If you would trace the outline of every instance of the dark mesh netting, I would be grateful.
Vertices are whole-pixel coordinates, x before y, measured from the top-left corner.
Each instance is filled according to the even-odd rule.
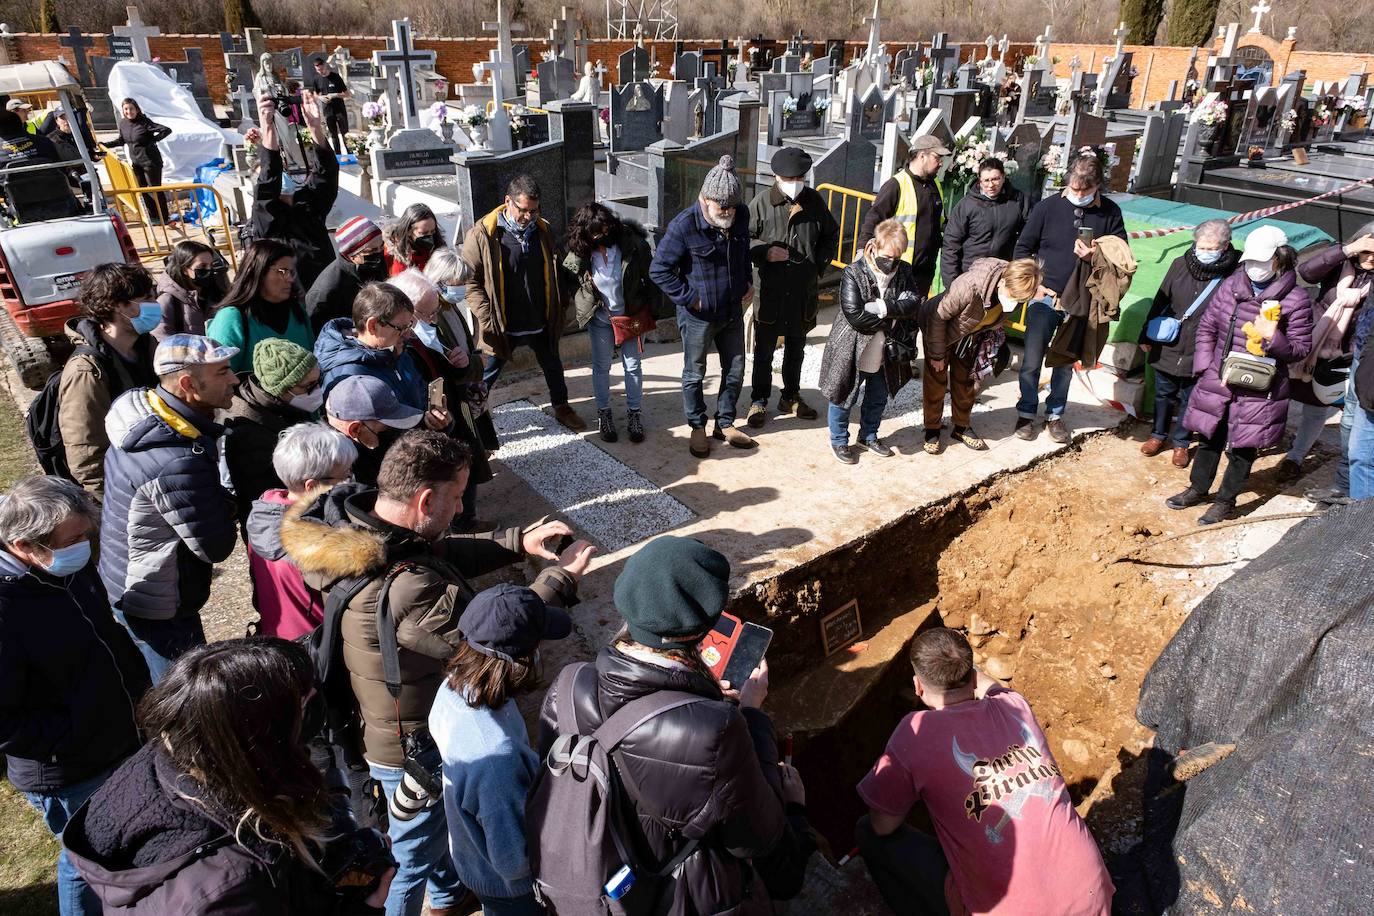
[[[1145,679],[1137,711],[1139,721],[1158,732],[1151,779],[1146,789],[1144,872],[1154,913],[1374,914],[1374,701],[1369,684],[1374,673],[1374,500],[1327,512],[1297,525],[1279,543],[1204,598],[1162,653]],[[1235,752],[1184,784],[1175,783],[1164,770],[1170,755],[1210,742],[1236,744]]]

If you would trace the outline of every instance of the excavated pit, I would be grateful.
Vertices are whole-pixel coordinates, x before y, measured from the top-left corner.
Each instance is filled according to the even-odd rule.
[[[1125,851],[1138,831],[1139,761],[1153,734],[1135,721],[1135,705],[1144,674],[1200,596],[1230,570],[1190,572],[1113,561],[1156,536],[1192,529],[1194,518],[1165,510],[1161,501],[1187,473],[1140,459],[1126,433],[1091,438],[1076,449],[914,514],[839,550],[782,574],[735,600],[734,609],[745,617],[770,623],[778,634],[769,655],[775,686],[769,705],[780,733],[794,734],[795,761],[812,790],[808,801],[813,821],[839,856],[851,847],[853,822],[864,810],[853,787],[877,758],[893,728],[914,705],[904,647],[921,629],[944,624],[967,633],[979,667],[1028,697],[1074,797],[1106,853]],[[847,658],[820,664],[820,632],[811,617],[847,597],[858,598],[866,639]],[[1170,555],[1185,561],[1205,560],[1206,549],[1182,540]],[[880,668],[861,661],[881,643]],[[1255,479],[1263,494],[1266,471]]]

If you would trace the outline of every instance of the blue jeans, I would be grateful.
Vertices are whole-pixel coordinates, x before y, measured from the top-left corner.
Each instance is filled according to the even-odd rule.
[[[592,349],[592,379],[595,399],[598,410],[610,409],[610,375],[615,350],[613,326],[607,316],[599,310],[592,318],[587,327]],[[623,344],[621,352],[627,407],[631,410],[640,410],[642,401],[641,339],[637,338]]]
[[[528,346],[534,354],[543,373],[553,407],[559,407],[568,404],[568,394],[563,367],[557,344],[550,341],[546,330],[535,334],[516,336],[510,336],[508,340],[512,352],[520,346]],[[495,356],[486,359],[484,364],[483,381],[491,389],[502,373],[506,360]]]
[[[1344,455],[1348,462],[1347,482],[1349,496],[1356,501],[1374,497],[1374,411],[1365,410],[1359,403],[1354,383],[1358,362],[1358,355],[1352,366],[1346,393],[1342,425]],[[1336,484],[1338,488],[1342,483],[1341,472],[1343,468],[1338,466]]]
[[[1016,406],[1018,417],[1025,419],[1035,419],[1038,411],[1040,374],[1049,345],[1065,315],[1041,299],[1031,302],[1027,310],[1022,364],[1018,373],[1020,396]],[[1066,407],[1072,374],[1071,365],[1052,369],[1050,389],[1046,402],[1046,419],[1061,418]]]
[[[888,400],[887,385],[881,370],[873,373],[860,372],[853,391],[844,405],[830,403],[828,407],[828,424],[832,446],[846,446],[849,440],[848,425],[854,404],[860,402],[860,389],[862,388],[860,415],[859,442],[866,442],[876,438],[884,409]]]
[[[1345,394],[1340,426],[1341,452],[1336,470],[1333,488],[1349,496],[1351,487],[1351,439],[1356,416],[1361,410],[1355,390],[1355,378],[1359,363],[1359,353],[1357,349],[1353,359]]]
[[[94,794],[112,773],[110,769],[90,779],[50,793],[23,792],[26,799],[41,814],[46,825],[55,837],[60,837],[72,814]],[[102,911],[102,904],[74,867],[64,848],[57,858],[57,890],[61,916],[98,916]]]
[[[1288,460],[1301,464],[1319,437],[1326,423],[1340,409],[1333,406],[1299,403],[1300,418],[1293,442],[1286,456]]]
[[[123,612],[115,611],[115,617],[129,631],[134,642],[148,665],[152,683],[156,686],[179,656],[192,648],[206,643],[202,622],[198,613],[180,616],[165,620],[153,620],[137,617],[126,616]]]
[[[1193,377],[1176,376],[1156,370],[1155,375],[1155,409],[1152,436],[1166,441],[1172,448],[1187,448],[1190,441],[1190,432],[1184,428],[1182,423],[1195,382]]]
[[[696,317],[680,306],[677,310],[678,326],[682,337],[683,355],[682,389],[685,414],[691,428],[703,428],[706,424],[706,407],[703,390],[708,349],[714,344],[722,366],[722,381],[717,400],[715,418],[718,427],[733,426],[745,369],[744,328],[742,317],[736,316],[724,321],[707,321]]]
[[[427,888],[431,907],[442,908],[454,905],[465,892],[450,856],[445,808],[441,798],[437,803],[422,810],[408,822],[390,817],[388,834],[392,841],[391,853],[399,863],[386,900],[385,916],[420,916]],[[371,776],[381,783],[385,798],[391,798],[402,778],[403,769],[368,762]],[[439,754],[435,748],[432,760],[424,761],[437,770],[440,764]]]

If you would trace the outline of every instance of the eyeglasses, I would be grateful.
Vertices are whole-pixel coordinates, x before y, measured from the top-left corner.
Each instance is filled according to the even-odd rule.
[[[274,267],[270,269],[285,279],[295,279],[297,276],[297,271],[293,268],[288,268]]]
[[[415,326],[414,322],[403,325],[397,325],[386,319],[379,319],[380,323],[404,335],[412,332]]]
[[[540,209],[538,202],[529,208],[522,207],[512,199],[511,205],[519,216],[529,217],[532,218],[538,216]]]

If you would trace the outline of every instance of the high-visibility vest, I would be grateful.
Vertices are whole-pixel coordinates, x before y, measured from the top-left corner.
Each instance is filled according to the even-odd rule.
[[[908,238],[908,245],[902,256],[902,260],[909,264],[913,263],[914,254],[915,232],[919,206],[919,200],[916,190],[914,178],[908,169],[903,168],[895,175],[900,191],[899,201],[892,218],[898,221],[905,228]],[[937,194],[943,194],[938,180],[935,182]]]

